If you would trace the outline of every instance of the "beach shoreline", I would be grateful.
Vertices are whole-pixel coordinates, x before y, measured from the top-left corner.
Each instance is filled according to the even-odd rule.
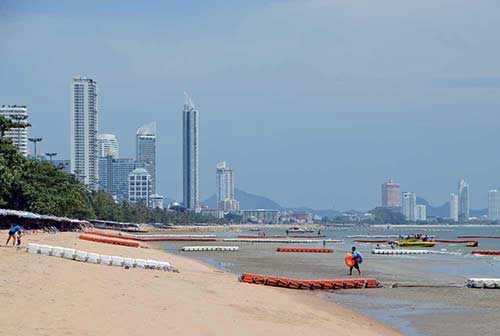
[[[55,234],[36,234],[24,236],[22,248],[0,247],[0,274],[2,297],[6,299],[0,306],[0,323],[5,334],[52,335],[117,335],[162,334],[166,331],[176,335],[218,335],[225,334],[248,335],[258,332],[276,335],[300,335],[304,334],[323,335],[401,335],[397,331],[374,319],[366,317],[343,306],[325,298],[324,292],[295,291],[240,283],[234,275],[191,257],[172,254],[155,245],[144,248],[132,248],[78,240],[78,233],[67,232]],[[74,248],[90,252],[127,257],[170,261],[181,273],[137,269],[130,269],[76,262],[54,257],[25,253],[25,245],[31,242]],[[0,237],[6,237],[6,231],[0,231]]]

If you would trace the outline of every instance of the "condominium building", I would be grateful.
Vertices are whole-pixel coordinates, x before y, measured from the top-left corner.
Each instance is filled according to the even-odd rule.
[[[470,211],[469,190],[469,186],[467,182],[463,179],[461,179],[458,184],[458,216],[460,220],[464,221],[468,221],[470,216]]]
[[[185,93],[183,116],[183,206],[192,210],[200,210],[199,184],[199,144],[198,113],[191,98]]]
[[[98,143],[98,156],[101,157],[105,157],[109,155],[116,159],[119,158],[119,145],[116,136],[113,134],[99,134],[97,135]]]
[[[279,219],[279,210],[267,209],[246,209],[241,211],[242,219],[245,222],[252,222],[266,224],[274,224],[278,223]]]
[[[129,189],[128,193],[129,195],[129,202],[134,203],[143,203],[149,206],[150,202],[150,198],[152,187],[152,181],[151,176],[146,169],[142,168],[135,168],[129,175]]]
[[[450,219],[455,222],[458,222],[459,218],[459,205],[458,198],[457,194],[453,193],[451,193],[450,196]]]
[[[427,220],[426,207],[425,205],[416,205],[415,210],[416,221],[425,221]]]
[[[496,189],[494,189],[489,191],[488,196],[488,218],[493,221],[499,221],[500,219],[500,191]]]
[[[156,191],[157,180],[156,167],[156,121],[148,124],[144,125],[137,130],[136,135],[136,166],[146,169],[151,176],[152,182],[152,192],[155,193]]]
[[[382,184],[382,207],[401,207],[400,190],[400,184],[391,179]]]
[[[105,191],[114,197],[113,198],[119,201],[128,200],[129,182],[129,175],[135,168],[134,160],[130,158],[114,158],[110,155],[99,158],[99,189]]]
[[[239,210],[239,203],[234,198],[234,189],[233,170],[228,167],[225,161],[217,164],[216,173],[216,193],[217,207],[225,212],[233,212]]]
[[[94,80],[87,78],[81,77],[72,79],[71,88],[71,171],[87,185],[90,190],[97,190],[98,184],[98,143],[97,139],[98,127],[98,103],[97,84]]]
[[[23,156],[27,158],[28,152],[28,128],[14,128],[5,132],[4,137],[9,138]],[[25,123],[28,117],[27,106],[23,105],[0,105],[0,115],[14,122],[19,123]]]
[[[406,221],[415,221],[416,219],[416,215],[415,211],[416,205],[416,194],[412,192],[403,192],[402,197],[402,212],[405,217]]]

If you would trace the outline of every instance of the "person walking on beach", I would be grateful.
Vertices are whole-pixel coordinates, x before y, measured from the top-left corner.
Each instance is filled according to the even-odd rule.
[[[12,245],[15,246],[17,239],[16,240],[16,235],[21,234],[19,233],[23,230],[22,229],[19,225],[14,225],[16,226],[11,227],[8,233],[9,235],[6,244],[7,246],[9,242],[12,238]]]
[[[350,267],[350,274],[348,275],[352,275],[353,268],[355,268],[358,272],[360,276],[361,274],[361,273],[359,265],[361,263],[362,259],[361,255],[357,250],[356,252],[356,247],[353,246],[352,249],[352,256],[354,261],[354,265]]]

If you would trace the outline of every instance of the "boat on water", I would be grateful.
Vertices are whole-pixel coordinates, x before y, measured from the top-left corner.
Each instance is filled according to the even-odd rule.
[[[436,245],[436,242],[417,240],[410,240],[406,239],[404,240],[397,240],[396,242],[398,246],[405,247],[432,247]]]
[[[296,227],[290,227],[287,231],[290,233],[312,233],[316,231],[311,229],[306,228]]]
[[[252,232],[256,232],[261,231],[261,229],[256,227],[254,228],[250,228],[251,233]]]

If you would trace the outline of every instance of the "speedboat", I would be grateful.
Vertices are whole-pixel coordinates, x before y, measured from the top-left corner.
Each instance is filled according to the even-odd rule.
[[[435,242],[416,240],[397,240],[396,242],[398,246],[405,247],[432,247],[436,245],[436,243]]]

